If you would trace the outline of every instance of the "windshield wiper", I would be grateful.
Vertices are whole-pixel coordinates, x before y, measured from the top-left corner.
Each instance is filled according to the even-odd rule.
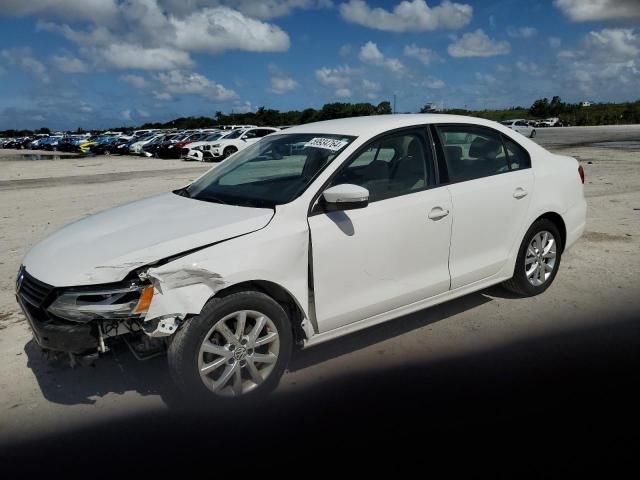
[[[217,197],[211,196],[196,196],[198,197],[194,197],[199,200],[228,205],[228,203],[221,199]]]

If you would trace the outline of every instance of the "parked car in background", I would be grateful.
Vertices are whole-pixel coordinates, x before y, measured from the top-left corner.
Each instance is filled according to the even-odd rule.
[[[512,120],[507,120],[500,122],[505,126],[525,136],[530,138],[534,138],[536,134],[535,128],[531,126],[527,120],[521,119],[516,119]]]
[[[540,121],[536,124],[536,127],[544,128],[547,127],[559,127],[563,126],[562,121],[557,117],[551,117]]]
[[[256,127],[258,128],[240,129],[236,130],[213,144],[210,149],[211,155],[214,160],[222,160],[237,152],[242,150],[269,134],[279,131],[277,128],[271,127]]]
[[[165,159],[176,159],[180,158],[181,150],[183,146],[199,140],[207,136],[210,133],[199,131],[195,132],[190,132],[179,135],[169,141],[162,144],[157,151],[157,157]]]
[[[136,139],[134,138],[135,141],[129,145],[129,153],[138,155],[141,154],[145,145],[164,135],[160,133],[149,133]]]
[[[218,132],[209,134],[204,138],[198,141],[189,143],[183,146],[180,153],[180,157],[186,160],[190,160],[208,162],[213,161],[214,157],[211,153],[212,146],[233,132],[233,130],[224,130]]]
[[[121,340],[139,357],[167,352],[170,375],[186,394],[214,402],[264,394],[276,387],[295,348],[316,345],[501,283],[518,296],[541,295],[554,281],[564,253],[578,240],[585,228],[584,171],[575,158],[554,154],[502,124],[471,117],[432,114],[359,117],[300,125],[259,139],[186,186],[78,220],[35,245],[22,260],[16,283],[16,296],[38,343],[44,349],[67,352],[76,357],[103,353]],[[122,235],[139,230],[144,235]],[[232,141],[241,141],[246,129]]]

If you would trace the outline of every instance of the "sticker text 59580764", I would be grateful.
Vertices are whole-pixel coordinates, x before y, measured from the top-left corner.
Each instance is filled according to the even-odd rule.
[[[325,149],[333,151],[337,151],[341,149],[348,144],[348,142],[336,139],[316,137],[312,139],[305,144],[305,147],[312,147]]]

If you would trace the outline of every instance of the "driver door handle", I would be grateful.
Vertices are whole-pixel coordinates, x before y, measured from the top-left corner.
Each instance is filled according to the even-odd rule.
[[[434,207],[430,212],[428,216],[429,219],[434,220],[438,220],[445,217],[450,213],[448,209],[444,209],[441,207]]]
[[[513,197],[517,199],[520,199],[525,197],[528,193],[524,188],[520,187],[516,188],[513,194]]]

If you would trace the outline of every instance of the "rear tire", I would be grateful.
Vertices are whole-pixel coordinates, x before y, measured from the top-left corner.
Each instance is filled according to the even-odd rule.
[[[239,402],[261,397],[276,388],[287,366],[293,347],[293,333],[287,314],[277,302],[263,293],[252,291],[245,291],[210,300],[199,315],[188,320],[176,334],[168,349],[168,363],[171,376],[182,392],[192,399],[209,404],[235,404]]]
[[[514,271],[513,277],[503,283],[503,287],[517,295],[525,297],[533,296],[543,293],[552,283],[559,269],[563,247],[560,232],[554,223],[546,218],[542,218],[533,223],[525,235],[519,249]]]
[[[534,130],[536,129],[532,130],[530,137],[530,138],[534,138],[536,135],[536,130]]]

